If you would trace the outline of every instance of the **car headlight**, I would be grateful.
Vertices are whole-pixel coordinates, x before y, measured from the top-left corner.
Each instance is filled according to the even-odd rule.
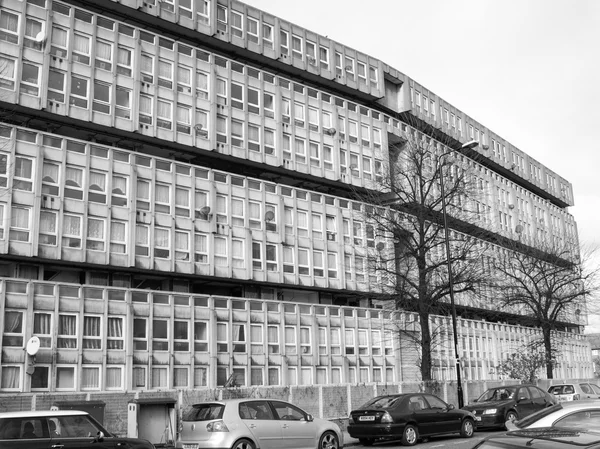
[[[495,414],[497,413],[497,409],[495,408],[491,409],[487,409],[483,411],[483,413],[484,415]]]

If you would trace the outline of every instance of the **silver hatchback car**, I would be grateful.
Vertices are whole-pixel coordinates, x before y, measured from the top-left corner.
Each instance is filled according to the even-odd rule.
[[[187,449],[209,448],[254,449],[277,449],[281,448],[298,449],[338,449],[343,447],[343,438],[339,427],[334,422],[316,418],[290,403],[278,400],[254,399],[245,398],[195,404],[184,413],[180,427],[180,437],[176,448]]]

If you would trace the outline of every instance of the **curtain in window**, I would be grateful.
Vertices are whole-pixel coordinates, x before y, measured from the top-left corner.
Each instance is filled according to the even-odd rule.
[[[166,229],[159,228],[155,228],[154,237],[155,246],[157,247],[166,248],[170,247],[169,241],[170,239],[170,230]]]
[[[153,59],[152,57],[142,53],[141,58],[141,66],[140,68],[142,72],[153,73]]]
[[[208,75],[205,73],[201,72],[197,72],[196,74],[196,78],[197,88],[203,90],[208,90]]]
[[[57,183],[58,179],[59,172],[59,168],[58,165],[47,163],[45,162],[43,165],[43,174],[42,172],[43,180],[44,182]]]
[[[112,193],[115,194],[121,195],[125,195],[127,190],[127,179],[123,177],[119,176],[113,176],[112,179]]]
[[[156,184],[158,185],[155,185],[155,202],[166,203],[166,204],[170,203],[170,190],[169,186],[160,184]]]
[[[268,343],[272,343],[277,344],[279,341],[279,332],[277,327],[275,326],[269,326],[267,330],[267,335]]]
[[[109,389],[122,389],[122,382],[121,367],[106,367],[106,387]]]
[[[137,193],[137,198],[140,199],[145,200],[149,200],[150,198],[150,184],[148,181],[142,180],[138,180],[136,185],[137,185],[136,191]]]
[[[227,214],[227,199],[225,196],[221,195],[217,195],[216,200],[216,207],[217,213],[222,214]]]
[[[136,245],[147,246],[148,246],[149,240],[149,231],[148,227],[144,226],[136,225]]]
[[[56,228],[57,215],[54,213],[45,211],[41,211],[40,216],[40,233],[47,234],[56,234],[57,229]]]
[[[225,118],[221,116],[218,116],[217,119],[217,132],[220,133],[225,134],[227,131],[227,126]]]
[[[174,376],[174,387],[184,387],[188,386],[188,372],[187,368],[174,368],[173,374]]]
[[[105,192],[106,186],[106,174],[97,172],[90,172],[89,178],[90,187],[89,185],[90,190],[94,190],[102,192]]]
[[[304,228],[304,229],[308,228],[308,216],[306,212],[301,211],[297,211],[297,216],[296,214],[297,220],[297,227],[300,228]]]
[[[101,318],[99,317],[85,316],[84,318],[83,347],[89,349],[101,349],[101,340],[96,338],[84,338],[87,337],[100,337],[101,329]]]
[[[111,241],[121,242],[125,242],[126,227],[125,223],[121,222],[112,221],[111,224]]]
[[[149,97],[142,95],[139,98],[139,109],[140,113],[152,115],[152,99]]]
[[[82,367],[81,386],[84,389],[95,389],[99,388],[99,377],[100,375],[99,368],[90,368]]]
[[[295,344],[296,342],[296,328],[290,327],[286,327],[285,330],[285,340],[286,344]]]
[[[189,235],[188,233],[180,232],[176,232],[175,235],[175,247],[177,251],[183,251],[188,252],[189,250]]]
[[[2,377],[0,387],[4,389],[16,389],[20,388],[20,367],[14,366],[4,366],[2,369]]]
[[[81,226],[81,217],[69,215],[64,215],[63,220],[63,234],[73,236],[80,236],[81,230],[80,232]]]
[[[207,252],[207,236],[203,234],[195,234],[195,248],[196,252],[203,252],[203,253]]]
[[[322,231],[322,215],[314,214],[312,216],[312,225],[313,231]]]
[[[131,62],[132,60],[131,58],[132,54],[131,50],[119,47],[117,55],[118,63],[119,64],[126,66],[131,66]]]
[[[29,209],[22,208],[18,207],[12,207],[11,227],[25,229],[29,229]]]
[[[104,240],[104,221],[90,218],[88,221],[88,237],[93,239]]]
[[[53,27],[52,30],[51,43],[62,47],[66,47],[67,45],[67,31],[63,29],[55,27]]]
[[[107,345],[108,349],[123,349],[123,318],[108,318],[108,328],[107,330],[108,334],[108,338]]]
[[[17,33],[18,21],[18,15],[9,13],[6,11],[2,11],[2,14],[0,14],[0,28],[9,31]]]
[[[4,331],[11,333],[23,333],[23,313],[19,312],[7,311],[5,313],[5,327]]]
[[[26,36],[36,38],[37,34],[41,32],[42,28],[42,24],[39,22],[35,20],[27,19],[26,21],[25,34]]]
[[[208,114],[204,111],[200,110],[196,110],[196,124],[201,125],[203,129],[207,129],[208,127]]]
[[[76,52],[88,55],[90,51],[90,41],[89,37],[78,34],[75,34],[74,37],[73,51]]]
[[[32,175],[32,167],[33,163],[30,159],[26,159],[18,157],[15,160],[15,169],[14,176],[16,177],[30,179]]]
[[[190,108],[181,106],[177,106],[177,121],[181,123],[189,125],[191,121],[190,118]]]
[[[250,219],[260,220],[261,219],[260,215],[261,207],[260,203],[253,202],[249,202],[248,208],[249,216]]]
[[[159,117],[169,120],[171,120],[172,116],[172,105],[170,102],[160,101],[159,99],[158,104],[158,109],[157,113]]]
[[[207,386],[207,375],[208,371],[206,367],[202,367],[198,368],[194,368],[194,386],[197,387],[203,386]]]
[[[40,335],[51,335],[51,315],[44,313],[34,313],[34,324],[33,333]]]
[[[244,204],[243,200],[239,199],[233,198],[231,202],[232,215],[238,217],[243,217],[244,215]]]
[[[155,388],[163,387],[167,387],[168,373],[166,368],[152,368],[152,387]]]
[[[323,264],[324,260],[323,252],[319,251],[314,251],[313,254],[313,266],[316,268],[323,268]]]
[[[158,70],[159,68],[159,76],[163,78],[170,79],[172,78],[172,65],[169,63],[165,61],[160,60]]]
[[[339,345],[340,343],[340,336],[339,329],[331,329],[330,332],[330,344],[333,345]]]
[[[260,142],[260,131],[258,127],[253,126],[249,125],[248,128],[248,140],[255,142]]]
[[[144,367],[134,367],[133,370],[133,386],[138,388],[141,387],[145,387],[146,385],[146,379],[145,381],[146,373],[146,368]]]
[[[81,187],[83,178],[83,170],[72,167],[67,166],[65,174],[65,185],[70,186]]]
[[[59,315],[58,337],[58,348],[76,348],[77,341],[76,338],[66,338],[63,336],[76,336],[77,323],[76,316],[72,315]]]
[[[96,48],[95,52],[97,57],[106,60],[111,61],[112,59],[112,47],[110,44],[100,41],[96,41]]]
[[[245,255],[244,246],[244,242],[237,240],[232,240],[232,244],[233,266],[235,268],[245,268],[245,260],[244,253]]]
[[[231,124],[231,134],[236,137],[241,138],[244,136],[243,123],[236,121],[232,121]]]
[[[189,85],[190,83],[191,85],[191,72],[190,68],[178,67],[178,82]]]

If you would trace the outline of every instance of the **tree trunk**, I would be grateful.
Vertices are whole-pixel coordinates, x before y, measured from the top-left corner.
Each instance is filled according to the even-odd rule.
[[[553,375],[554,361],[552,355],[551,329],[550,327],[544,326],[542,328],[544,345],[546,362],[546,370],[548,379],[553,379]]]
[[[421,373],[422,381],[428,381],[432,380],[432,375],[431,342],[431,338],[429,322],[429,314],[421,312],[419,314],[421,333]]]

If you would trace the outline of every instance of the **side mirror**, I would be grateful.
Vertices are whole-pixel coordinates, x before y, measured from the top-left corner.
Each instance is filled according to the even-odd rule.
[[[307,422],[311,422],[315,420],[314,419],[313,415],[309,414],[307,414],[305,419],[306,419]]]
[[[455,408],[454,404],[448,404],[448,405],[447,409],[450,410],[454,410]]]
[[[477,399],[473,399],[472,402],[475,403],[479,400]]]
[[[105,436],[103,432],[99,430],[95,438],[94,439],[95,442],[102,442]]]

